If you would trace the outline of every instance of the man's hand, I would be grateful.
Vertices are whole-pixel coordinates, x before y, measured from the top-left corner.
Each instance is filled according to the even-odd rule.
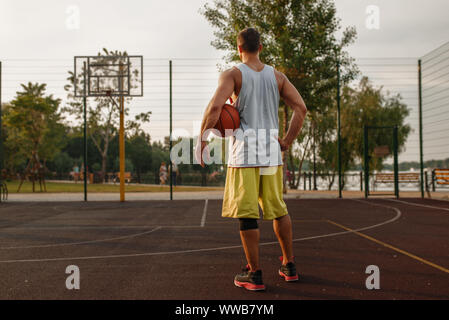
[[[281,149],[282,152],[287,151],[289,147],[289,145],[290,144],[286,143],[284,139],[278,138],[278,139]]]
[[[201,142],[200,137],[197,141],[195,149],[195,155],[196,163],[200,164],[203,167],[205,167],[205,164],[203,159],[203,155],[205,152],[205,155],[209,161],[209,153],[207,141],[202,141]]]
[[[200,157],[200,164],[204,169],[205,165],[203,157],[203,152],[206,147],[207,149],[207,145],[208,145],[206,141],[202,141],[201,144],[201,148],[200,152],[201,150]]]

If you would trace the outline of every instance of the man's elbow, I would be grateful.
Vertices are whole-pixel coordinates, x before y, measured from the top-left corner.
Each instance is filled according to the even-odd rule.
[[[209,111],[210,115],[219,116],[223,107],[223,106],[218,105],[214,104],[212,104]]]
[[[305,104],[303,102],[300,106],[300,111],[303,116],[304,118],[306,114],[307,114],[308,110]]]
[[[307,109],[306,105],[303,103],[299,103],[295,106],[294,110],[295,109],[294,111],[298,113],[298,114],[302,116],[300,117],[305,117],[305,114],[306,116],[308,110]]]

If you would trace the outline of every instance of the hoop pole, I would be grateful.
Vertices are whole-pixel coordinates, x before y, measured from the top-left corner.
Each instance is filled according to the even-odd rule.
[[[87,85],[86,81],[87,81],[86,77],[87,67],[86,62],[83,62],[84,72],[84,85],[83,83],[84,88],[83,95],[83,116],[84,120],[83,137],[83,152],[84,174],[83,172],[84,180],[84,201],[87,201],[87,106],[86,85]]]
[[[419,135],[420,163],[420,180],[421,198],[424,198],[424,183],[423,185],[424,177],[424,172],[423,151],[423,131],[422,110],[422,76],[421,59],[419,59],[418,62],[418,78],[419,110]]]
[[[119,140],[120,174],[120,202],[124,202],[125,200],[125,154],[124,131],[124,97],[122,93],[123,83],[123,78],[121,75],[120,86],[120,91],[119,89],[120,94],[119,98],[120,114],[120,119]],[[123,65],[124,64],[120,63],[120,76],[123,72]]]
[[[171,158],[172,144],[172,60],[170,60],[169,63],[169,100],[170,106],[169,111],[170,115],[169,116],[170,120],[170,124],[169,145],[169,159],[170,189],[170,200],[173,200],[173,191],[172,170],[172,162]]]
[[[339,198],[342,198],[342,178],[341,157],[341,125],[340,104],[340,68],[339,61],[337,61],[337,129],[338,135],[337,139],[338,157],[338,184]]]

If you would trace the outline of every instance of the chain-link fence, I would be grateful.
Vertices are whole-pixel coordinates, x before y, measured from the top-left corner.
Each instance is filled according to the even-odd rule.
[[[421,88],[419,82],[418,58],[357,58],[356,63],[360,70],[360,77],[349,85],[357,88],[362,77],[367,77],[374,88],[381,88],[382,96],[392,98],[382,102],[396,101],[407,106],[408,112],[404,123],[410,129],[399,149],[399,172],[419,175],[421,163],[427,173],[427,185],[435,184],[432,178],[434,169],[448,168],[449,146],[447,135],[449,128],[449,97],[448,93],[449,67],[449,43],[421,57]],[[160,184],[160,167],[162,162],[169,163],[170,109],[170,90],[172,94],[172,137],[195,137],[199,133],[202,115],[216,87],[220,70],[224,67],[223,61],[218,59],[172,59],[172,85],[170,89],[169,59],[144,59],[144,97],[129,100],[126,106],[129,110],[126,116],[128,120],[143,112],[152,111],[149,123],[144,123],[141,129],[150,136],[148,153],[142,153],[143,163],[133,159],[128,151],[132,149],[129,138],[127,142],[127,169],[132,183],[149,184]],[[60,99],[62,107],[71,101],[64,86],[68,84],[69,71],[73,71],[73,58],[61,59],[7,59],[2,61],[2,86],[1,97],[4,109],[16,96],[16,92],[22,90],[21,84],[34,83],[47,84],[46,93]],[[72,136],[73,141],[65,145],[56,157],[48,160],[46,164],[48,168],[47,177],[52,180],[73,180],[81,161],[82,140]],[[338,190],[338,171],[314,169],[320,159],[318,155],[311,152],[300,171],[295,174],[300,177],[299,190]],[[179,165],[175,183],[179,185],[220,186],[224,184],[225,165],[221,164],[204,170],[197,165]],[[344,171],[343,186],[345,190],[360,191],[363,187],[363,159],[356,159],[354,166]],[[101,157],[94,144],[90,143],[88,149],[88,160],[89,170],[94,176],[101,166]],[[112,136],[106,169],[111,178],[117,171],[117,149]],[[416,181],[401,182],[401,191],[420,191],[421,177]],[[422,96],[422,112],[423,162],[420,158],[420,87]],[[81,124],[73,114],[65,114],[65,124],[74,128]],[[393,172],[392,158],[386,157],[382,173]],[[379,182],[376,188],[380,190],[392,189],[394,184]],[[5,149],[2,153],[3,170],[10,156]],[[2,178],[18,179],[21,168],[19,164],[14,175]],[[445,188],[446,184],[437,184],[437,188]],[[93,98],[88,104],[96,103]],[[371,183],[376,183],[373,175]],[[342,127],[346,126],[343,119]]]
[[[423,149],[423,163],[426,173],[427,184],[429,189],[431,184],[433,190],[449,188],[449,174],[443,174],[442,169],[449,169],[449,42],[421,57],[422,89]]]

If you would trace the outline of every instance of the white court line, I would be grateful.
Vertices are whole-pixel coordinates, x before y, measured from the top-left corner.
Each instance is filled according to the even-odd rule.
[[[78,242],[61,243],[57,244],[38,245],[28,246],[5,247],[0,247],[0,250],[21,249],[42,248],[54,247],[65,246],[75,245],[88,244],[104,242],[118,240],[126,239],[136,237],[147,234],[149,234],[162,228],[160,226],[150,230],[140,233],[129,235],[111,238],[97,240],[93,240]]]
[[[70,230],[115,230],[138,229],[148,229],[153,228],[157,226],[154,225],[130,226],[57,226],[50,226],[18,227],[12,227],[2,228],[9,231],[12,230],[28,231],[29,230],[65,230],[63,231]],[[193,228],[200,227],[197,225],[158,225],[157,227],[166,228]]]
[[[206,199],[205,202],[205,204],[202,217],[200,226],[203,227],[205,226],[207,213],[208,201],[208,199]]]
[[[416,206],[429,208],[434,209],[440,210],[449,211],[449,208],[438,207],[434,206],[427,205],[414,203],[400,200],[394,199],[384,199],[390,201],[398,202],[410,205]]]
[[[203,252],[218,251],[222,250],[242,248],[242,245],[236,245],[230,246],[208,248],[173,251],[140,253],[132,254],[110,255],[98,256],[94,256],[58,258],[28,259],[6,260],[0,261],[0,263],[41,262],[71,261],[78,260],[108,259],[111,258],[131,258],[136,257],[151,256],[192,253]],[[353,233],[357,231],[361,231],[376,228],[393,222],[399,219],[402,214],[400,210],[394,207],[378,204],[371,203],[363,200],[349,199],[352,200],[371,205],[387,208],[394,210],[396,214],[393,218],[371,226],[359,228],[349,231],[345,231],[315,236],[293,239],[293,242],[296,242],[329,237]],[[260,246],[279,244],[276,240],[272,242],[261,243]]]

